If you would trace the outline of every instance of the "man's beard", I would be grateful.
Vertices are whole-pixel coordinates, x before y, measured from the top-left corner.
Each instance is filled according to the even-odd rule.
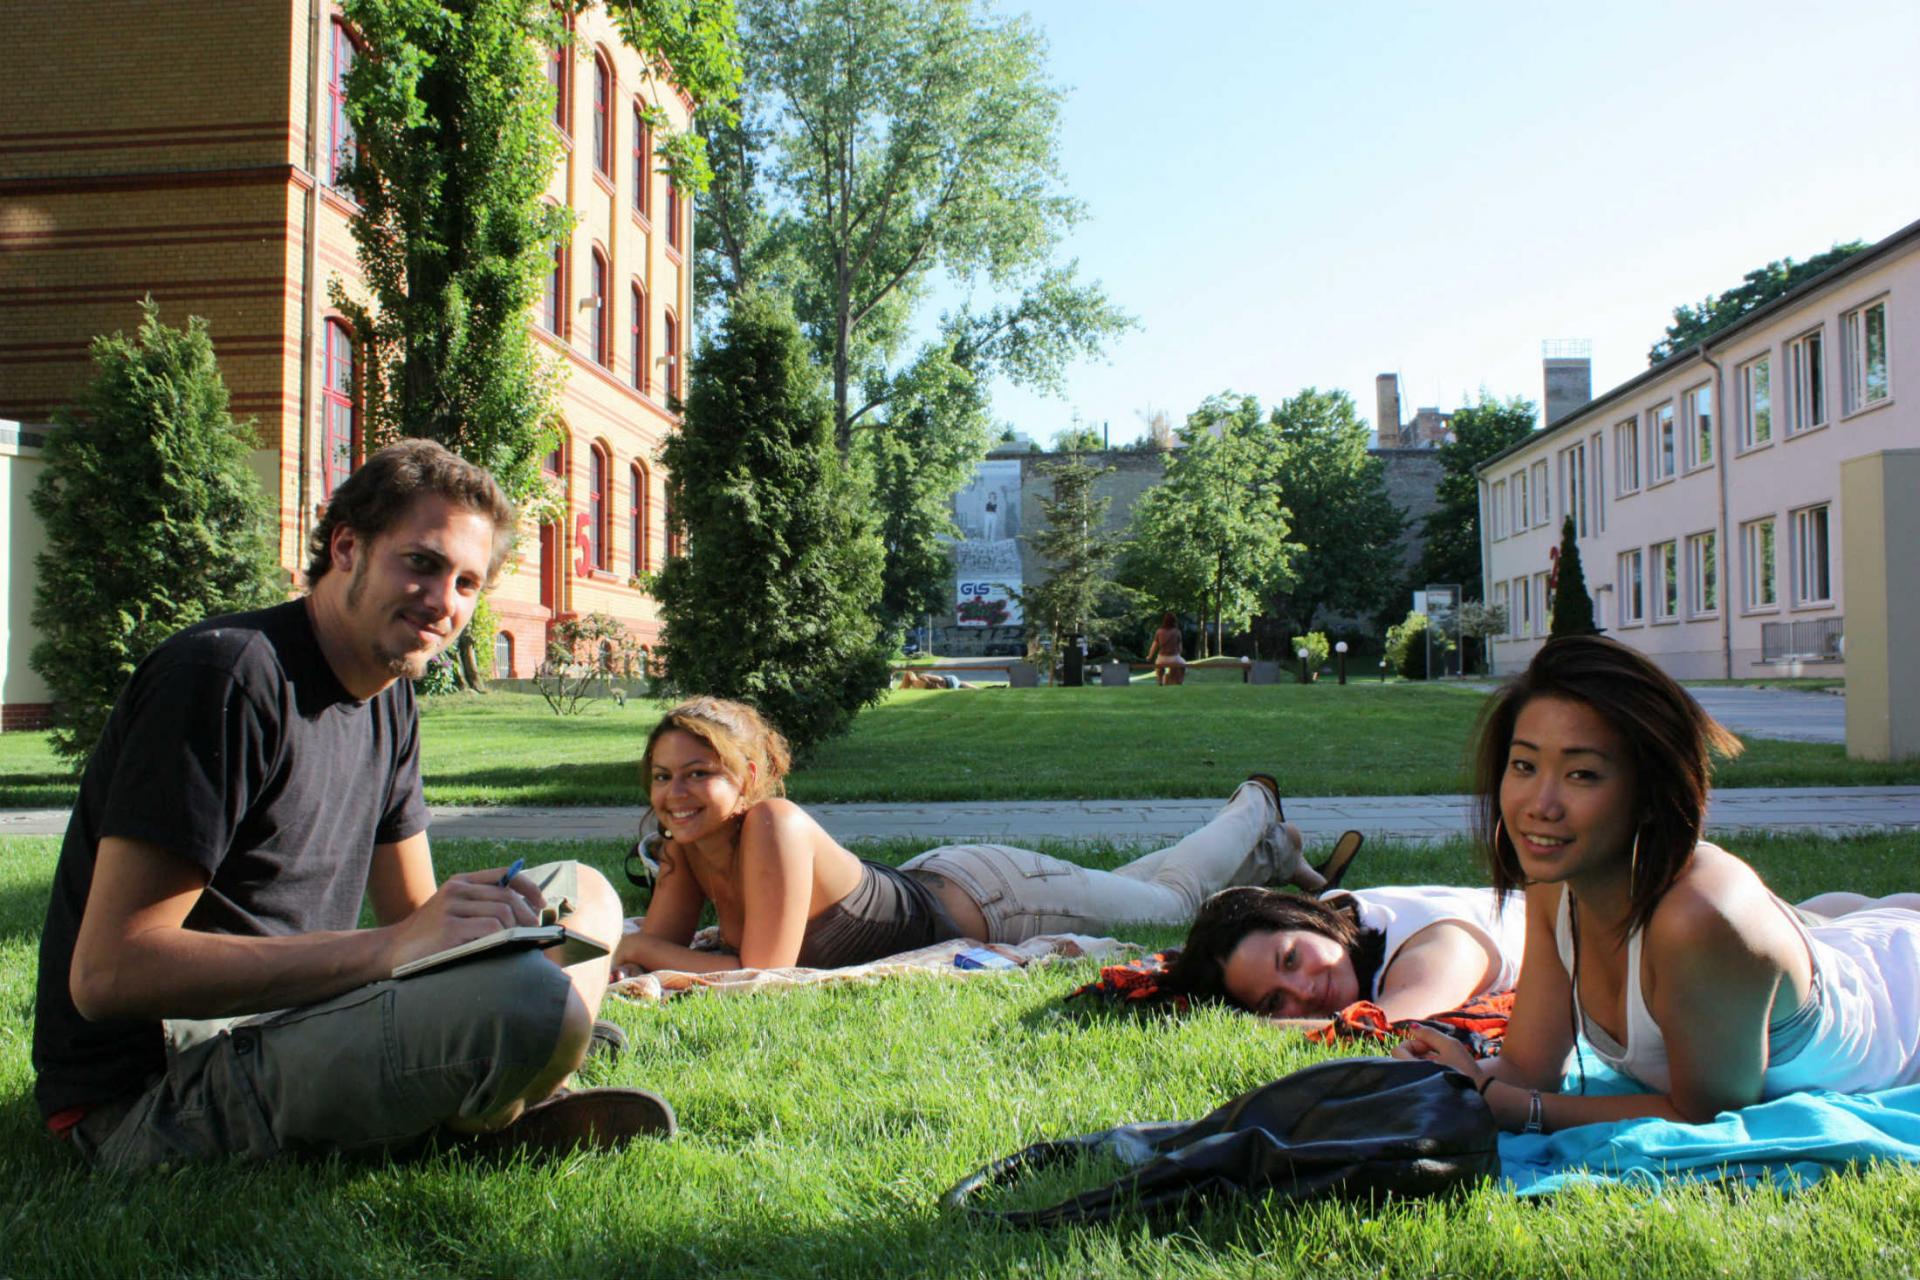
[[[432,658],[438,655],[445,646],[426,649],[393,647],[387,645],[376,636],[372,643],[373,654],[389,675],[416,680],[423,677]],[[364,596],[367,559],[357,560],[351,573],[345,601],[348,611],[356,610]]]

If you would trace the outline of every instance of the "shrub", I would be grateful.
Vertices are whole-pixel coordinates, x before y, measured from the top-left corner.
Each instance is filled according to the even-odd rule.
[[[1424,680],[1428,678],[1428,668],[1426,634],[1428,623],[1427,615],[1410,611],[1404,621],[1388,629],[1386,656],[1391,667],[1403,678],[1413,680]]]
[[[417,696],[440,696],[458,692],[462,686],[457,673],[458,658],[450,651],[436,655],[429,663],[423,675],[414,681],[414,689]]]
[[[1325,665],[1331,654],[1331,643],[1324,632],[1310,632],[1304,635],[1290,638],[1285,655],[1298,663],[1297,653],[1303,648],[1307,649],[1306,667],[1309,679]]]
[[[576,715],[596,684],[617,693],[611,680],[639,672],[643,658],[638,644],[621,621],[605,613],[595,612],[561,621],[550,629],[546,657],[534,672],[533,682],[556,715]]]
[[[264,606],[284,597],[287,580],[276,559],[274,511],[247,460],[256,439],[251,425],[233,421],[205,321],[191,317],[184,331],[162,325],[157,304],[147,299],[135,340],[118,333],[96,338],[90,349],[96,372],[76,408],[59,410],[45,449],[45,470],[29,501],[45,527],[47,547],[38,557],[32,620],[43,636],[28,659],[53,690],[55,751],[77,765],[90,753],[118,694],[139,661],[165,638],[210,616]]]

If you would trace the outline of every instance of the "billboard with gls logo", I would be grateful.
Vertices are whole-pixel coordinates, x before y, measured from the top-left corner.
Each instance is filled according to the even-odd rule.
[[[1012,596],[1010,588],[1014,585],[1000,580],[983,580],[962,578],[957,581],[957,625],[964,627],[995,627],[1022,624],[1022,617],[1018,602]]]

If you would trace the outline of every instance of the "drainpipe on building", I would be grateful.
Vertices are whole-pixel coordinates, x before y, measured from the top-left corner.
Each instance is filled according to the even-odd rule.
[[[1479,509],[1478,534],[1482,583],[1482,604],[1490,594],[1490,514],[1488,510],[1490,488],[1486,481],[1477,474],[1476,480]],[[1494,655],[1495,636],[1483,637],[1488,675],[1497,675]]]
[[[314,293],[317,278],[318,218],[320,208],[319,153],[321,131],[317,126],[323,58],[323,38],[327,35],[323,0],[309,0],[309,78],[306,125],[307,142],[305,160],[308,182],[304,203],[306,221],[303,229],[302,294],[297,448],[295,578],[305,562],[304,551],[311,519],[312,427],[314,403],[315,322],[318,306]]]
[[[1728,535],[1728,483],[1727,454],[1729,414],[1727,402],[1723,394],[1723,369],[1708,353],[1703,343],[1700,350],[1701,359],[1714,371],[1714,400],[1720,435],[1714,446],[1718,487],[1718,516],[1716,536],[1716,570],[1720,599],[1719,613],[1721,622],[1724,678],[1733,679],[1730,632],[1732,607],[1728,591],[1730,577],[1725,571],[1729,548]]]

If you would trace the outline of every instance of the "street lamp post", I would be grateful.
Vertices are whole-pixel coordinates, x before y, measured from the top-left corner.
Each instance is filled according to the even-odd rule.
[[[1380,660],[1379,665],[1379,679],[1383,684],[1387,673],[1387,660],[1384,655]]]
[[[1304,647],[1298,647],[1297,656],[1300,665],[1299,674],[1300,683],[1308,683],[1307,661],[1308,657],[1308,650]]]
[[[1346,657],[1349,647],[1345,640],[1336,642],[1335,648],[1338,658],[1338,683],[1343,687],[1347,682]]]

